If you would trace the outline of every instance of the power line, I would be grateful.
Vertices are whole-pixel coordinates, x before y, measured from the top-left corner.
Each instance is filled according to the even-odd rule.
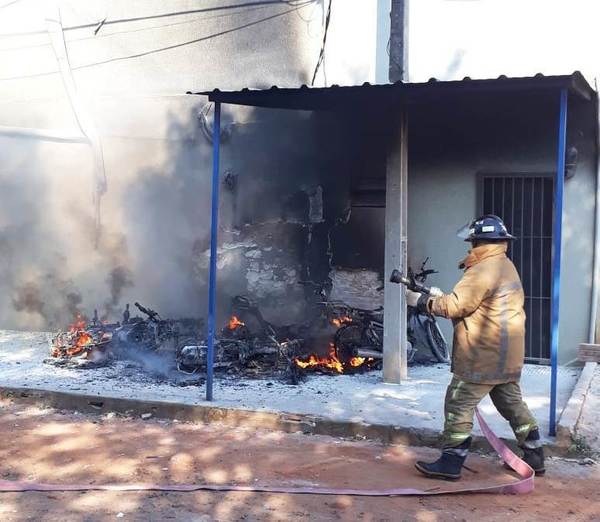
[[[398,68],[398,71],[402,72],[404,68],[395,58],[394,54],[392,53],[391,52],[391,37],[389,37],[386,46],[386,52],[390,61],[394,65]]]
[[[111,20],[107,20],[104,25],[109,25],[133,22],[177,16],[182,16],[192,14],[247,7],[275,5],[280,4],[285,4],[289,6],[296,6],[302,4],[309,4],[318,0],[257,0],[234,5],[207,8],[197,9],[168,13],[138,17],[134,17]],[[67,27],[65,30],[73,30],[95,27],[99,24],[93,23]]]
[[[235,13],[228,13],[202,17],[196,19],[144,27],[136,29],[130,29],[119,31],[114,31],[109,33],[69,39],[66,43],[78,42],[90,40],[97,40],[108,38],[119,35],[150,31],[177,26],[194,24],[204,22],[210,20],[234,16],[240,12]],[[20,50],[47,47],[51,47],[49,42],[36,44],[15,46],[11,47],[1,47],[0,52],[16,50]],[[261,10],[267,9],[269,6],[259,6],[244,11],[244,14]]]
[[[0,81],[8,81],[25,79],[29,79],[58,74],[59,72],[57,69],[52,71],[40,72],[17,76],[7,77],[0,77]]]
[[[239,26],[203,37],[184,42],[120,57],[116,57],[97,62],[76,66],[71,69],[75,70],[85,69],[114,62],[127,60],[146,56],[190,45],[235,32],[291,13],[303,8],[314,0],[307,0],[292,9],[288,10]],[[52,71],[12,77],[0,77],[0,81],[7,81],[21,79],[25,79],[50,75],[59,73],[56,71]]]
[[[120,57],[112,58],[98,62],[73,67],[74,70],[82,69],[119,61],[127,60],[146,56],[190,45],[235,32],[288,14],[302,8],[302,6],[251,22],[226,30],[215,33],[211,35],[176,44]]]
[[[315,80],[319,69],[324,59],[325,49],[328,31],[330,21],[331,13],[332,0],[329,0],[328,10],[326,16],[323,40],[318,59],[315,68],[311,83],[311,86],[314,85]]]
[[[319,0],[257,0],[231,5],[197,9],[166,13],[137,17],[124,18],[112,20],[107,20],[104,25],[110,25],[135,22],[156,19],[217,11],[221,11],[229,9],[237,9],[246,7],[263,6],[282,4],[295,7],[302,7],[309,4],[317,2]],[[45,34],[46,30],[35,30],[37,31],[20,32],[0,34],[0,38],[5,37],[12,37]],[[90,28],[97,28],[98,22],[89,23],[65,27],[63,31],[69,31]]]
[[[8,7],[17,3],[21,1],[22,0],[13,0],[6,3],[7,4],[0,5],[0,9],[2,9]]]

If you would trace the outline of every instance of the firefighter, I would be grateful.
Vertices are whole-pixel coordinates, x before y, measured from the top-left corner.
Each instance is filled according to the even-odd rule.
[[[523,458],[539,476],[544,473],[544,456],[537,422],[523,400],[519,383],[524,360],[525,321],[523,288],[517,270],[507,255],[508,242],[515,239],[508,231],[500,217],[486,214],[459,230],[459,236],[473,246],[459,266],[465,273],[451,293],[433,297],[407,290],[407,303],[423,312],[453,320],[454,332],[451,370],[453,377],[447,389],[445,400],[445,417],[442,455],[433,463],[418,462],[414,465],[422,473],[432,478],[459,479],[470,446],[475,406],[488,394],[499,413],[509,422],[523,452]]]

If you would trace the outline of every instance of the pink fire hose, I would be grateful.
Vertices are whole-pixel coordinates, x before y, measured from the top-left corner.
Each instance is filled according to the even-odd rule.
[[[202,490],[215,491],[236,491],[293,494],[336,495],[365,496],[379,497],[386,496],[428,495],[480,493],[521,494],[531,492],[534,488],[534,470],[510,450],[491,430],[477,409],[475,411],[479,424],[484,435],[490,444],[506,463],[521,477],[513,482],[492,486],[446,490],[439,488],[434,488],[425,490],[410,488],[395,488],[378,490],[370,489],[335,488],[317,487],[298,487],[266,486],[254,485],[250,486],[218,484],[178,484],[170,485],[148,484],[63,484],[47,484],[31,482],[4,480],[0,480],[0,492],[55,491],[160,491],[186,492]]]

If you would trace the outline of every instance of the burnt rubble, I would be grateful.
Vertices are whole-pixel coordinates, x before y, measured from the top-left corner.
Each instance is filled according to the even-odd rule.
[[[362,371],[380,366],[382,339],[375,330],[366,328],[365,312],[325,299],[318,303],[317,310],[310,319],[301,324],[279,326],[268,322],[255,302],[244,296],[236,296],[231,303],[232,316],[216,337],[214,369],[222,374],[261,378],[276,378],[292,383],[299,383],[308,371],[332,374]],[[127,304],[121,322],[113,323],[99,321],[96,313],[91,321],[87,322],[80,315],[66,331],[58,332],[51,340],[51,357],[45,361],[50,364],[86,367],[108,364],[113,359],[136,361],[152,373],[165,376],[167,367],[197,382],[204,381],[208,352],[203,319],[164,319],[155,311],[136,302],[135,306],[142,315],[132,317]],[[375,332],[376,338],[366,339],[364,333]],[[382,322],[377,327],[382,337]],[[160,365],[160,371],[154,371]]]
[[[144,316],[131,316],[128,304],[123,314],[122,322],[110,323],[106,321],[99,321],[96,310],[92,320],[88,322],[80,315],[66,331],[60,331],[52,338],[50,350],[51,358],[44,362],[55,364],[65,364],[77,366],[88,366],[106,363],[113,359],[137,359],[155,354],[160,354],[173,359],[183,345],[194,342],[201,337],[204,329],[202,321],[195,319],[164,319],[155,311],[145,307],[136,302],[135,306]]]

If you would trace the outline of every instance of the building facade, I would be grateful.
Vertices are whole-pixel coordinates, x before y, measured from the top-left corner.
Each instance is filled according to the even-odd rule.
[[[400,40],[406,77],[412,81],[548,74],[582,70],[590,82],[594,75],[593,2],[527,2],[498,3],[474,0],[420,0],[409,5],[397,0],[320,0],[265,2],[192,1],[128,3],[36,2],[25,0],[5,7],[0,18],[0,181],[3,192],[0,312],[6,327],[38,329],[63,325],[76,313],[97,308],[114,317],[126,301],[140,300],[168,316],[205,314],[208,247],[212,105],[185,92],[279,86],[385,83]],[[261,298],[269,313],[300,317],[303,311],[281,303],[300,303],[299,279],[338,280],[338,297],[359,297],[357,304],[380,304],[382,294],[365,290],[383,278],[387,114],[374,114],[364,105],[340,117],[227,107],[223,117],[223,186],[220,264],[222,303],[240,292]],[[455,265],[466,249],[453,235],[456,229],[481,211],[497,208],[489,191],[498,185],[537,198],[555,168],[557,100],[538,98],[527,106],[466,101],[454,107],[425,106],[409,124],[409,262],[414,266],[427,256],[440,272],[432,281],[448,291],[460,275]],[[560,361],[573,360],[578,343],[587,341],[591,310],[596,199],[596,128],[589,107],[571,106],[569,145],[578,151],[575,174],[565,185]],[[531,308],[532,359],[545,359],[548,239],[542,223],[539,235],[526,236],[530,262],[524,264]],[[517,202],[511,200],[511,224]]]

